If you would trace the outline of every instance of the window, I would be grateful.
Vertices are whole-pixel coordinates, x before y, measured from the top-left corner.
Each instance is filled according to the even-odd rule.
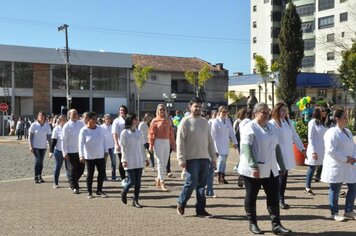
[[[343,3],[347,1],[348,0],[340,0],[340,3]]]
[[[256,43],[257,42],[257,38],[255,37],[253,37],[253,43]]]
[[[335,2],[335,0],[319,0],[319,4],[318,7],[319,11],[330,9],[334,8]]]
[[[282,12],[278,11],[274,11],[273,13],[272,11],[271,17],[271,21],[278,22],[280,22],[282,18]]]
[[[334,27],[334,17],[333,15],[331,16],[323,17],[318,19],[319,27],[319,29],[322,29],[327,28]]]
[[[318,97],[322,97],[326,98],[327,96],[327,89],[318,89],[317,91],[317,95]]]
[[[335,34],[333,33],[331,34],[327,34],[327,42],[334,42],[335,40]]]
[[[271,30],[271,37],[274,38],[278,38],[280,32],[280,28],[278,27],[272,27]]]
[[[315,39],[305,39],[304,42],[304,50],[311,50],[315,48]]]
[[[296,10],[300,17],[305,16],[307,16],[314,15],[315,9],[315,5],[313,4],[307,4],[309,5],[304,5],[297,7],[296,6]]]
[[[314,32],[315,28],[315,22],[313,21],[309,21],[311,22],[303,22],[301,26],[303,33],[310,33]]]
[[[270,1],[268,0],[264,0],[264,3],[268,3]]]
[[[333,52],[328,52],[327,55],[327,59],[328,61],[336,59],[335,58],[335,53]]]
[[[282,0],[273,0],[272,3],[274,5],[278,6],[282,6]]]
[[[253,23],[253,28],[257,28],[257,22],[255,20]]]
[[[345,37],[345,32],[341,32],[341,37]]]
[[[302,60],[302,66],[303,68],[314,67],[315,63],[315,56],[305,56]]]
[[[279,45],[277,44],[271,44],[271,53],[274,54],[279,54],[280,52]]]
[[[94,90],[115,91],[126,91],[126,85],[127,73],[126,69],[121,68],[105,67],[93,67],[92,71],[93,87]],[[154,76],[156,75],[151,75],[151,80]]]
[[[18,88],[33,88],[33,73],[32,64],[28,63],[15,63],[15,87]]]
[[[253,53],[253,59],[255,59],[257,54],[255,53]]]
[[[0,87],[11,87],[11,62],[0,62]]]
[[[253,7],[253,12],[256,12],[257,10],[257,6],[255,4]]]
[[[297,88],[297,91],[298,97],[305,97],[306,95],[306,89],[304,88]]]
[[[346,11],[345,13],[341,13],[340,16],[340,22],[343,22],[348,21],[348,14]]]

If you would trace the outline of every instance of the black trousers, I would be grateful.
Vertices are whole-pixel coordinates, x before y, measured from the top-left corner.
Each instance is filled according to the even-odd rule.
[[[285,197],[285,193],[287,185],[288,173],[288,169],[285,174],[286,175],[280,175],[279,178],[279,186],[280,184],[279,191],[279,201],[282,203],[284,203]]]
[[[117,154],[119,161],[118,169],[119,169],[120,176],[122,180],[125,179],[126,173],[123,166],[122,167],[121,159],[122,155],[121,153],[117,153]]]
[[[92,191],[93,177],[94,177],[95,167],[96,167],[98,172],[97,183],[97,192],[101,192],[105,176],[105,159],[103,158],[100,159],[86,160],[87,172],[86,182],[87,186],[87,190],[91,195]]]
[[[68,181],[72,189],[79,189],[79,180],[83,173],[84,172],[85,164],[80,162],[79,159],[79,153],[68,153],[69,158],[70,159],[66,160],[67,172]]]
[[[267,198],[266,200],[267,202],[267,208],[271,216],[272,220],[278,223],[279,221],[279,181],[278,176],[274,177],[271,171],[270,177],[257,179],[244,176],[244,181],[246,192],[245,200],[244,202],[245,206],[245,210],[249,219],[250,223],[257,223],[256,214],[256,206],[257,196],[262,185]]]

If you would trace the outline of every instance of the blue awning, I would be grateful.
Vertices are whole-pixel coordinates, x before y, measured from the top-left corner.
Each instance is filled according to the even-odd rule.
[[[300,88],[334,88],[339,87],[339,83],[337,79],[337,75],[332,74],[312,73],[299,73],[297,77],[297,87]]]

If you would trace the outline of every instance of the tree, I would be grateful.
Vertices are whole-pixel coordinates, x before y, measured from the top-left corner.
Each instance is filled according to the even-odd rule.
[[[231,100],[234,102],[232,103],[236,105],[236,110],[237,112],[237,108],[238,104],[243,98],[244,97],[242,93],[236,94],[235,91],[229,91],[225,93],[224,96],[225,99]]]
[[[140,117],[140,92],[144,86],[150,74],[153,69],[151,66],[142,67],[138,65],[134,65],[133,74],[135,82],[137,89],[137,99],[138,103],[137,112],[138,117]]]
[[[260,55],[256,55],[255,60],[255,65],[257,73],[261,75],[262,79],[263,84],[264,82],[265,92],[265,103],[267,103],[267,84],[269,76],[268,66],[265,59],[261,56]],[[260,100],[259,102],[261,102]]]
[[[339,68],[339,75],[342,83],[346,85],[348,88],[354,92],[353,97],[355,101],[356,95],[356,45],[356,41],[354,41],[351,48],[343,53],[342,56],[342,63],[340,67]],[[356,103],[354,103],[354,109],[353,113],[354,121],[354,131],[356,128]]]
[[[296,11],[295,5],[289,0],[288,6],[282,18],[281,25],[281,30],[279,34],[279,42],[280,54],[278,59],[280,75],[279,73],[279,84],[277,88],[277,97],[284,101],[287,105],[290,110],[293,103],[294,103],[298,96],[296,89],[296,85],[297,75],[301,68],[302,60],[304,56],[304,42],[302,38],[301,21],[300,17]]]
[[[193,87],[194,92],[197,97],[200,97],[201,91],[203,87],[208,80],[213,77],[213,75],[210,71],[210,66],[207,64],[205,64],[201,69],[199,72],[191,70],[190,71],[186,71],[185,74],[184,73],[186,79]]]

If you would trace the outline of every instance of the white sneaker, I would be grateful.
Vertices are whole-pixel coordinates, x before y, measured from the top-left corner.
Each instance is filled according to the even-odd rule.
[[[340,216],[340,215],[336,213],[337,214],[334,214],[330,217],[333,219],[338,222],[343,222],[347,219],[343,216]]]
[[[53,187],[53,189],[58,189],[60,187],[58,185],[54,184]]]
[[[356,213],[352,211],[350,212],[345,212],[344,217],[348,219],[355,220],[356,220]]]

